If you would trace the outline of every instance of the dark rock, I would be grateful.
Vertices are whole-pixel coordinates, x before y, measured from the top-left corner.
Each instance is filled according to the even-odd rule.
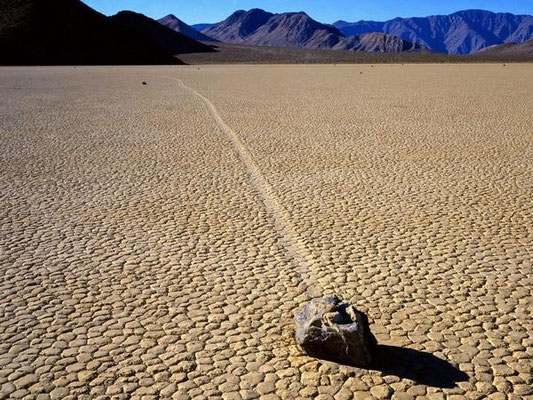
[[[143,85],[147,85],[147,82],[143,81],[142,84]]]
[[[335,294],[318,299],[315,299],[306,304],[302,312],[295,315],[297,343],[311,356],[330,360],[350,365],[366,367],[371,364],[378,343],[370,330],[367,316],[350,305],[343,303]]]

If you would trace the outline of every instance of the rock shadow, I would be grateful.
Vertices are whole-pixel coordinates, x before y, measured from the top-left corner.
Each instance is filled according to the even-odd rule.
[[[420,384],[440,388],[452,388],[456,387],[458,382],[467,381],[469,377],[466,373],[458,369],[448,362],[429,353],[407,348],[384,345],[378,345],[376,351],[375,359],[373,364],[369,369],[378,370],[388,375],[393,375],[412,380]]]
[[[379,371],[386,375],[393,375],[398,377],[412,380],[419,384],[439,388],[452,388],[456,387],[458,382],[468,381],[469,377],[466,373],[458,369],[448,362],[429,353],[412,349],[385,345],[377,345],[373,362],[370,366],[366,367],[341,363],[349,366]],[[339,363],[334,354],[328,355],[308,354],[313,357],[332,362]]]

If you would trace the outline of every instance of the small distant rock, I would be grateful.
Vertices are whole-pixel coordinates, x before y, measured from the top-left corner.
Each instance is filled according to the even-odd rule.
[[[147,82],[143,81],[142,84],[143,85],[147,85]]]
[[[342,302],[340,298],[335,295],[330,295],[319,299],[315,299],[306,304],[302,312],[295,315],[296,331],[296,339],[298,344],[311,356],[351,365],[365,367],[371,364],[378,343],[370,330],[367,316],[350,305]]]

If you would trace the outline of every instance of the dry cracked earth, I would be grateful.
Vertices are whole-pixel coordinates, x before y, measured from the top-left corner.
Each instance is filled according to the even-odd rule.
[[[533,112],[533,64],[511,65],[447,65],[96,67],[0,68],[0,398],[11,399],[385,399],[532,399]],[[377,363],[369,370],[306,357],[294,343],[293,315],[314,292],[337,293],[367,314],[380,344]]]

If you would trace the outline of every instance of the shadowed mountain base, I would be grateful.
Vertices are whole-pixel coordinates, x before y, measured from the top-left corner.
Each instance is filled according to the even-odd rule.
[[[288,48],[276,47],[240,45],[220,43],[209,43],[217,51],[210,53],[181,54],[179,58],[188,64],[314,64],[332,64],[336,63],[343,64],[362,64],[427,63],[450,63],[533,62],[533,56],[497,55],[451,55],[439,53],[425,52],[381,53],[374,52]]]

